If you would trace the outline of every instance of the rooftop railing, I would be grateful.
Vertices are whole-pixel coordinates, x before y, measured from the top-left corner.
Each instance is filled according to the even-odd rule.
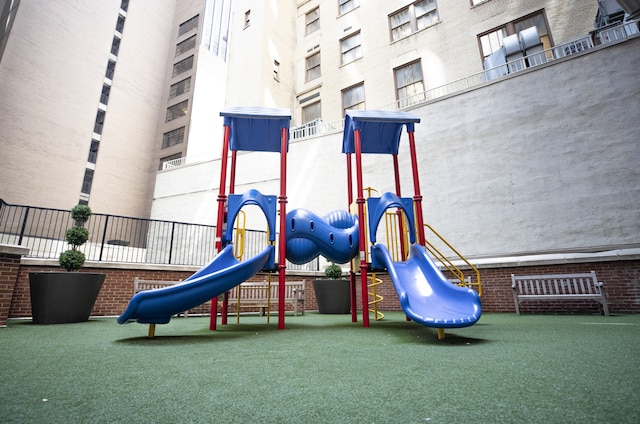
[[[80,247],[88,261],[107,262],[201,266],[210,261],[217,253],[214,248],[215,226],[195,224],[173,221],[155,220],[93,213],[86,224],[90,236],[89,241]],[[74,225],[69,211],[65,210],[8,204],[0,200],[0,243],[27,247],[31,250],[26,257],[57,260],[61,252],[69,248],[65,238],[66,230]],[[245,230],[244,258],[255,256],[264,249],[267,243],[267,235],[265,231]],[[289,270],[319,271],[319,261],[317,259],[309,263],[302,265],[286,264]]]

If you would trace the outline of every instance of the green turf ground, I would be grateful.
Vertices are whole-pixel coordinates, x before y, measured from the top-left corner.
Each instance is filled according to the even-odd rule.
[[[44,326],[31,324],[30,320],[10,320],[8,327],[0,330],[1,373],[0,384],[0,423],[487,423],[640,423],[640,315],[616,316],[573,316],[484,314],[478,324],[468,328],[448,330],[446,339],[438,341],[436,331],[405,320],[401,313],[387,313],[384,321],[371,321],[370,329],[350,322],[350,316],[309,313],[301,317],[286,316],[286,330],[277,331],[277,316],[267,326],[265,317],[250,316],[210,333],[207,317],[174,318],[169,325],[157,326],[155,339],[146,338],[148,326],[137,324],[118,325],[114,318],[92,319],[87,323]]]

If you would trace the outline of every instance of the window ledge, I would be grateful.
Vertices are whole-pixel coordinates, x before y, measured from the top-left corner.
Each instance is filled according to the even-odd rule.
[[[397,43],[410,38],[411,37],[421,33],[422,32],[434,27],[442,23],[442,20],[439,20],[434,23],[428,26],[399,39],[391,41],[390,44],[392,44]]]
[[[363,59],[363,56],[360,56],[352,61],[339,65],[339,68],[342,68],[347,66],[351,64],[359,61]]]
[[[360,6],[359,4],[353,8],[346,12],[342,14],[340,14],[335,18],[338,19],[342,17],[347,15],[357,9],[361,7]]]

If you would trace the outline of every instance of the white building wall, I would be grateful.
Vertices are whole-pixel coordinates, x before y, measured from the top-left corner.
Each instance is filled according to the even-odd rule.
[[[117,0],[94,2],[54,1],[21,1],[0,67],[0,197],[11,203],[68,209],[78,203],[102,88],[121,2]],[[164,90],[164,81],[168,39],[175,0],[162,0],[149,7],[143,2],[130,2],[109,99],[91,193],[90,205],[95,212],[148,217],[156,167],[152,160],[161,94]]]
[[[34,204],[43,206],[69,208],[77,203],[81,187],[99,100],[116,22],[120,1],[112,0],[94,4],[71,2],[25,1],[20,4],[0,66],[0,187],[0,195],[7,203]]]
[[[412,110],[423,121],[415,127],[425,221],[431,224],[467,256],[501,255],[522,252],[593,249],[637,245],[640,219],[640,170],[640,151],[637,147],[637,112],[640,108],[640,87],[635,76],[640,60],[640,38],[563,61],[557,61]],[[346,209],[346,164],[340,150],[342,133],[307,139],[290,144],[287,209],[302,207],[321,215],[335,209]],[[163,218],[214,224],[217,207],[216,201],[219,177],[219,162],[208,162],[161,173],[158,179],[154,207]],[[248,153],[238,157],[237,193],[254,187],[266,194],[278,194],[278,157],[273,154]],[[385,155],[367,155],[363,161],[365,187],[373,187],[381,192],[395,190],[391,158]],[[414,195],[406,135],[401,142],[400,162],[403,196]],[[603,79],[603,66],[610,70]],[[193,188],[187,193],[182,193],[187,186]]]

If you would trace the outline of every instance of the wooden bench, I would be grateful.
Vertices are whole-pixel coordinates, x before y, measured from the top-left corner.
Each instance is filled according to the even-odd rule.
[[[601,304],[605,316],[609,316],[608,308],[603,283],[598,281],[594,270],[589,273],[537,275],[516,276],[512,273],[512,285],[516,314],[520,314],[520,302],[528,300],[545,301],[561,300],[565,299],[590,300],[595,300]]]
[[[233,288],[229,291],[228,301],[230,305],[235,305],[238,319],[241,310],[248,308],[260,309],[261,315],[264,315],[270,311],[270,306],[274,305],[278,305],[279,291],[279,282],[269,284],[266,280],[262,282],[245,282]],[[289,304],[293,306],[294,316],[297,316],[299,311],[304,316],[305,309],[304,302],[305,280],[285,282],[285,304]],[[218,300],[221,302],[223,298],[221,295]]]
[[[134,295],[139,292],[149,290],[157,289],[175,285],[182,282],[182,280],[174,281],[148,280],[141,279],[138,277],[134,277]],[[187,318],[189,311],[184,311],[184,317]]]

